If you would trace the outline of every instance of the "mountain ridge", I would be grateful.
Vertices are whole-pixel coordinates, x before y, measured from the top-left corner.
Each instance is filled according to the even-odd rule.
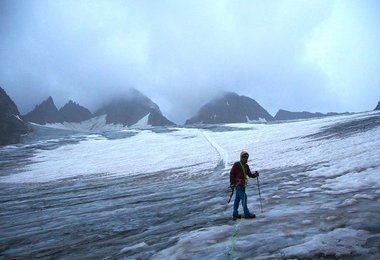
[[[131,126],[146,116],[148,116],[148,124],[154,126],[164,126],[177,125],[163,115],[158,105],[146,96],[134,88],[125,91],[116,98],[104,104],[93,113],[88,109],[78,104],[71,100],[58,110],[51,96],[40,104],[36,106],[34,110],[23,116],[25,120],[39,124],[70,122],[82,122],[102,114],[106,114],[106,124],[122,124],[125,126]],[[257,121],[290,120],[311,118],[337,115],[346,113],[329,113],[325,114],[317,112],[313,113],[305,111],[301,112],[293,112],[281,109],[276,114],[274,117],[257,102],[253,98],[245,96],[232,92],[225,92],[219,96],[217,96],[201,107],[195,115],[186,120],[183,125],[196,124],[239,123]],[[380,102],[379,102],[374,110],[380,110]]]
[[[147,124],[153,126],[170,126],[175,124],[163,115],[158,105],[142,93],[135,89],[131,89],[122,96],[113,99],[96,110],[94,114],[88,109],[71,100],[58,110],[51,96],[38,105],[30,112],[23,116],[26,121],[43,125],[48,124],[71,122],[82,122],[101,115],[106,115],[106,124],[121,124],[124,126],[132,126],[146,116],[148,116]]]
[[[347,112],[345,113],[339,113],[331,112],[324,114],[325,113],[316,112],[314,113],[306,111],[298,112],[289,111],[281,109],[276,113],[276,114],[274,118],[276,120],[282,121],[283,120],[292,120],[305,119],[323,117],[332,116],[337,115],[348,114]]]

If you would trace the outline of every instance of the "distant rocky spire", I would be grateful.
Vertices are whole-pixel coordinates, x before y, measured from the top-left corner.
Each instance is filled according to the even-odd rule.
[[[79,122],[87,120],[91,118],[92,117],[92,113],[86,108],[70,100],[69,102],[62,107],[59,111],[63,117],[65,122]]]
[[[4,89],[0,88],[0,145],[4,145],[18,143],[20,140],[21,135],[28,133],[30,130],[26,123],[21,120],[19,116],[19,111],[16,105],[13,101],[7,94]]]
[[[13,101],[7,94],[4,89],[0,87],[0,112],[5,113],[7,113],[16,115],[20,115],[19,111],[16,105]]]
[[[380,110],[380,101],[379,101],[375,109],[373,110]]]
[[[35,107],[34,110],[23,116],[23,118],[27,121],[39,124],[54,123],[62,123],[64,120],[63,116],[60,113],[54,103],[53,99],[50,95],[49,98],[44,101],[40,104]]]

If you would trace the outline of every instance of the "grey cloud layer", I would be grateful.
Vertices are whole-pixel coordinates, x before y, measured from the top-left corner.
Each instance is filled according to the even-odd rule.
[[[368,110],[379,100],[379,47],[374,43],[379,42],[379,7],[377,1],[152,1],[1,1],[0,83],[19,105],[23,113],[51,94],[60,106],[70,98],[94,110],[105,99],[121,92],[130,87],[135,87],[158,103],[164,112],[170,119],[180,122],[192,115],[197,109],[220,91],[227,90],[250,96],[258,101],[273,114],[279,109],[319,111],[323,112],[348,110],[353,111]],[[347,53],[346,60],[342,60],[341,49],[349,50],[353,46],[362,53]],[[363,76],[363,66],[368,68]],[[342,94],[342,90],[349,94]]]

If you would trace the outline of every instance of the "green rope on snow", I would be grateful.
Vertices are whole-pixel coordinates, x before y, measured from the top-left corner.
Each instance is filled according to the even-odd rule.
[[[231,248],[229,252],[230,260],[234,259],[233,258],[233,253],[235,242],[238,236],[239,230],[240,230],[241,220],[240,220],[238,225],[236,225],[234,232],[232,234],[232,243]]]

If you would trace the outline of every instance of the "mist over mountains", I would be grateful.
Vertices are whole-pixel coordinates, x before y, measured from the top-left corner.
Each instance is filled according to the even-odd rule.
[[[131,126],[135,124],[145,117],[148,116],[147,124],[153,126],[165,126],[176,125],[166,118],[162,113],[158,105],[151,100],[136,89],[131,89],[125,96],[119,97],[109,102],[104,105],[94,113],[94,116],[106,115],[106,124],[121,124],[124,126]]]
[[[147,124],[153,126],[167,126],[175,124],[163,116],[157,104],[136,90],[133,89],[125,96],[118,97],[101,106],[94,114],[86,108],[76,103],[71,100],[58,110],[52,97],[50,97],[37,106],[30,112],[22,117],[26,121],[44,125],[51,123],[76,122],[82,122],[91,119],[91,118],[106,115],[106,124],[120,124],[124,126],[131,126],[135,124],[145,117],[148,116]]]
[[[2,88],[1,91],[1,113],[3,140],[0,144],[17,143],[20,139],[20,135],[28,133],[29,129],[27,125],[28,122],[43,125],[47,124],[80,123],[94,120],[97,125],[119,125],[123,127],[127,127],[136,126],[140,127],[159,126],[163,127],[177,125],[161,113],[158,105],[142,93],[135,89],[131,89],[127,92],[106,102],[102,105],[93,113],[90,110],[71,100],[59,109],[57,107],[54,102],[53,97],[49,97],[40,104],[36,105],[34,109],[21,117],[16,105]],[[292,112],[280,109],[274,117],[268,113],[266,109],[253,99],[249,97],[230,92],[224,92],[201,107],[197,113],[186,121],[184,125],[204,124],[242,123],[253,122],[268,122],[276,120],[293,120],[338,115],[338,113],[328,113]],[[380,109],[380,104],[378,104],[375,110]],[[101,124],[95,120],[104,120]]]
[[[52,97],[50,97],[37,106],[30,112],[22,117],[26,121],[41,124],[72,122],[81,122],[97,116],[106,115],[106,124],[120,124],[124,126],[131,126],[137,123],[145,117],[147,117],[147,125],[156,126],[169,126],[175,124],[163,115],[158,105],[142,93],[135,89],[130,89],[128,92],[105,103],[93,113],[89,110],[71,100],[58,110]],[[273,121],[274,119],[262,106],[253,99],[245,96],[239,96],[238,94],[230,92],[226,92],[211,100],[199,109],[198,113],[186,121],[185,125],[194,124],[240,123],[252,121]]]
[[[158,105],[142,93],[135,89],[131,89],[123,95],[114,98],[105,103],[93,113],[88,109],[70,100],[62,108],[58,109],[55,104],[52,97],[50,97],[35,107],[35,109],[23,116],[23,120],[39,124],[59,123],[68,122],[82,122],[98,116],[106,115],[106,124],[120,124],[128,127],[136,124],[145,117],[147,117],[146,124],[152,126],[170,126],[175,124],[163,115]],[[224,92],[201,107],[195,115],[185,121],[185,125],[200,124],[242,123],[255,121],[266,122],[276,120],[289,120],[310,118],[334,115],[338,113],[328,113],[328,114],[304,112],[292,112],[280,109],[274,118],[268,111],[252,98],[231,92]]]

